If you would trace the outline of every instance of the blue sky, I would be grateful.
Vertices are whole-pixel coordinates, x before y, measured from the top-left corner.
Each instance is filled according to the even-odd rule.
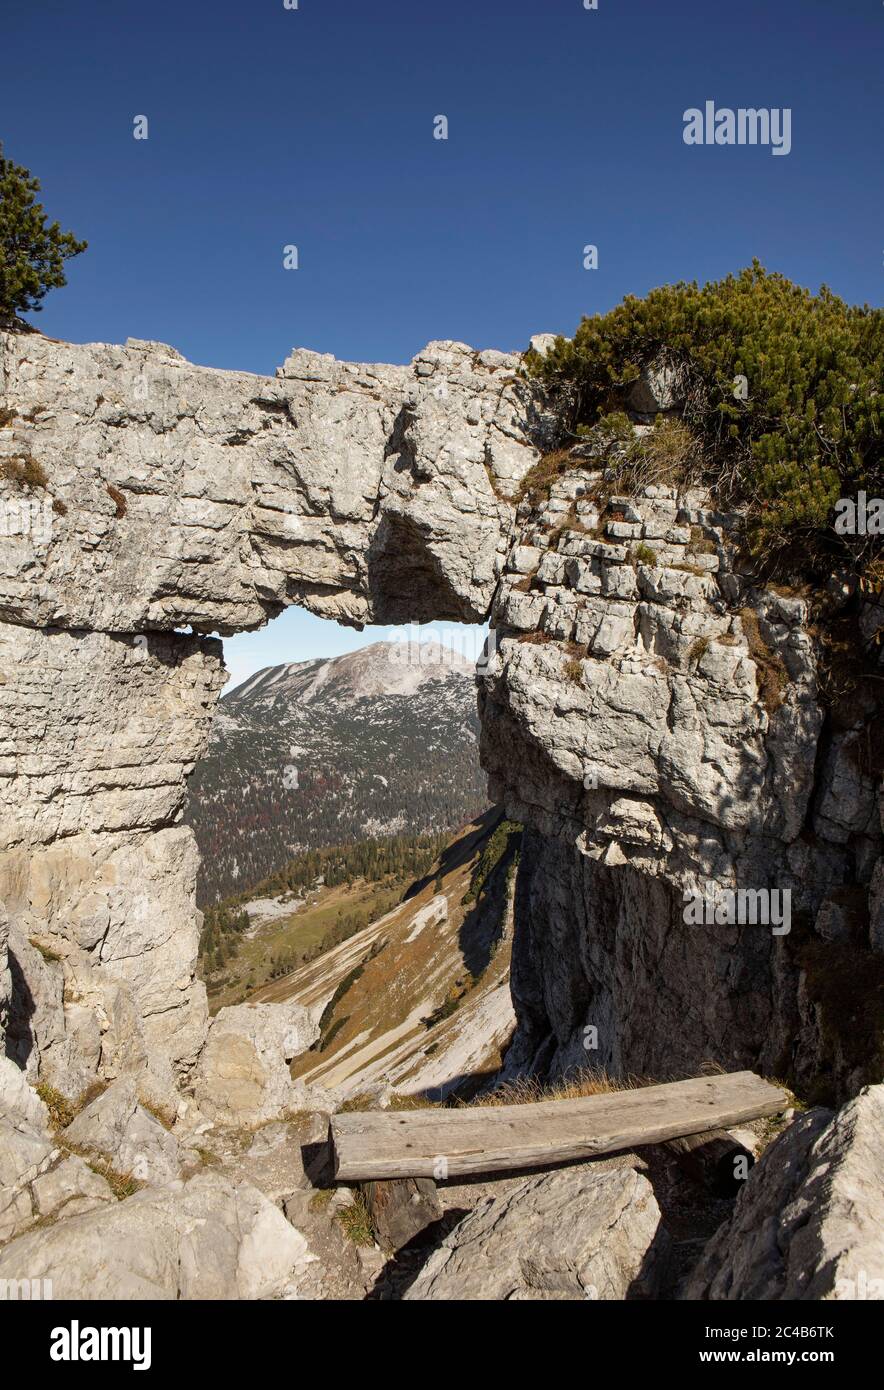
[[[277,0],[80,0],[17,1],[5,15],[0,131],[8,155],[41,177],[46,209],[91,244],[33,322],[50,335],[81,341],[155,337],[202,364],[271,373],[296,344],[360,360],[407,361],[431,338],[456,338],[480,347],[520,348],[534,331],[572,332],[582,313],[605,311],[624,296],[679,278],[708,280],[758,259],[815,289],[823,280],[849,301],[881,303],[884,257],[881,133],[884,128],[884,6],[877,0],[599,0],[595,11],[574,0],[300,0],[296,11]],[[784,158],[763,147],[689,147],[682,140],[683,112],[710,99],[718,106],[791,108],[793,150]],[[256,666],[343,650],[379,635],[332,628],[290,612],[263,632],[224,643],[239,677]],[[283,269],[283,246],[298,245],[299,270]],[[148,116],[149,139],[133,140],[133,117]],[[433,140],[434,116],[448,117],[448,141]],[[582,249],[598,246],[599,269],[583,269]]]

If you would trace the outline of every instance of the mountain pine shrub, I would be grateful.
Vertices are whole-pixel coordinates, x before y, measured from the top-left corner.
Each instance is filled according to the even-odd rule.
[[[705,475],[727,504],[745,503],[748,512],[747,543],[754,556],[799,555],[802,569],[818,577],[830,572],[835,555],[851,555],[856,566],[869,545],[835,535],[832,524],[835,502],[862,489],[870,495],[884,496],[884,311],[847,305],[824,285],[816,295],[754,262],[751,268],[704,286],[684,282],[652,290],[643,300],[630,296],[609,313],[583,319],[572,339],[559,338],[548,355],[526,354],[525,371],[546,386],[558,408],[563,440],[609,433],[626,407],[629,390],[645,366],[674,368],[678,389],[678,416],[700,445]],[[663,440],[674,456],[673,445],[689,450],[683,438]],[[634,468],[645,445],[638,444],[629,463]]]

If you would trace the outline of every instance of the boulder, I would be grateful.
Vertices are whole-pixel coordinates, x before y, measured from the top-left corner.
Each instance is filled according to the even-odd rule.
[[[646,365],[628,393],[628,404],[631,410],[641,415],[651,415],[677,407],[679,395],[680,375],[677,369],[664,363],[659,362]]]
[[[548,332],[533,334],[529,340],[529,349],[542,357],[546,355],[554,346],[558,335]]]
[[[55,1225],[21,1236],[0,1251],[0,1279],[51,1279],[54,1298],[82,1300],[263,1299],[293,1293],[313,1258],[305,1239],[265,1197],[249,1184],[235,1184],[217,1174],[199,1174],[186,1182],[174,1181],[161,1188],[144,1189],[124,1201],[59,1221]]]
[[[140,1104],[134,1080],[128,1076],[113,1083],[103,1094],[86,1106],[65,1131],[65,1139],[72,1147],[88,1153],[97,1153],[107,1157],[117,1171],[131,1175],[140,1182],[162,1183],[178,1175],[181,1159],[178,1143],[174,1136]]]
[[[48,1112],[44,1103],[29,1084],[25,1075],[10,1058],[0,1055],[0,1241],[7,1240],[25,1228],[33,1218],[33,1208],[28,1185],[51,1164],[56,1153],[50,1136]]]
[[[35,1214],[38,1218],[66,1217],[80,1214],[115,1200],[112,1189],[105,1179],[91,1169],[83,1159],[73,1154],[64,1158],[54,1167],[33,1181],[32,1186]]]
[[[34,1131],[48,1136],[49,1118],[47,1108],[37,1093],[28,1083],[26,1075],[10,1058],[0,1055],[0,1117],[5,1117],[16,1123],[24,1123]]]
[[[651,1297],[658,1286],[668,1243],[651,1185],[640,1173],[629,1167],[599,1171],[589,1164],[528,1179],[506,1196],[485,1200],[460,1222],[428,1260],[404,1297],[410,1300],[619,1300],[631,1296]]]
[[[884,1084],[867,1088],[835,1114],[818,1108],[799,1116],[774,1142],[751,1171],[729,1220],[718,1229],[683,1288],[680,1297],[690,1300],[831,1300],[884,1299],[884,1194],[881,1183],[881,1154],[884,1149]]]
[[[221,1009],[210,1026],[209,1035],[194,1078],[194,1095],[198,1108],[212,1123],[236,1125],[260,1124],[279,1117],[292,1103],[295,1094],[288,1065],[293,1058],[306,1051],[319,1035],[319,1027],[302,1006],[292,1003],[275,1004],[244,1004]]]
[[[23,1120],[0,1116],[0,1241],[8,1240],[26,1227],[34,1219],[29,1184],[49,1167],[57,1152],[47,1137],[35,1132]]]

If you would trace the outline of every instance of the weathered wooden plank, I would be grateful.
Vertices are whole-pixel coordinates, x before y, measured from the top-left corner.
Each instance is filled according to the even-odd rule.
[[[785,1092],[748,1071],[704,1077],[572,1100],[544,1101],[526,1105],[443,1110],[432,1108],[403,1112],[349,1112],[335,1115],[330,1122],[336,1177],[342,1181],[408,1177],[446,1177],[511,1169],[532,1168],[622,1150],[736,1124],[782,1111],[790,1103]]]

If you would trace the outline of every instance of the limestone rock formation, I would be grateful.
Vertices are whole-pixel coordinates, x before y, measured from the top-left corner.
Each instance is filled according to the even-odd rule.
[[[81,1152],[103,1155],[122,1173],[131,1175],[139,1182],[162,1183],[179,1175],[180,1160],[178,1141],[139,1101],[134,1080],[129,1076],[115,1082],[102,1094],[86,1106],[65,1130],[65,1141]]]
[[[861,690],[836,718],[822,698],[818,646],[806,597],[764,586],[745,566],[737,544],[739,522],[701,489],[637,485],[635,496],[615,496],[588,444],[546,492],[520,488],[548,436],[543,404],[518,374],[519,356],[435,342],[405,367],[341,363],[304,349],[293,352],[273,379],[194,367],[164,345],[132,342],[124,347],[58,343],[33,332],[0,339],[0,501],[23,520],[0,535],[0,1121],[6,1179],[0,1212],[13,1234],[34,1219],[59,1156],[32,1087],[39,1082],[77,1098],[98,1076],[122,1114],[110,1127],[119,1152],[147,1112],[135,1102],[177,1106],[177,1087],[192,1078],[211,1117],[276,1119],[289,1091],[287,1056],[309,1044],[308,1028],[292,1048],[273,1024],[218,1019],[208,1035],[205,992],[194,974],[200,917],[194,902],[196,851],[191,832],[181,822],[187,777],[204,748],[223,679],[219,646],[209,635],[257,628],[291,602],[350,624],[446,619],[481,622],[491,612],[491,652],[481,684],[482,757],[492,796],[525,826],[514,905],[513,994],[518,1026],[508,1071],[558,1074],[577,1063],[651,1076],[694,1074],[705,1063],[754,1068],[836,1101],[881,1078],[873,994],[881,977],[884,858],[876,695]],[[25,1233],[0,1255],[0,1273],[66,1270],[55,1296],[275,1296],[305,1259],[300,1237],[246,1188],[201,1175]],[[585,1227],[580,1268],[597,1271],[600,1296],[623,1296],[657,1225],[638,1178],[606,1181],[590,1195],[601,1218],[630,1211],[616,1268]],[[787,925],[685,920],[684,897],[730,891],[790,894]],[[500,1236],[498,1284],[518,1296],[582,1296],[554,1252],[538,1274],[513,1266],[515,1246]],[[678,381],[649,370],[632,402],[637,427],[678,405]],[[864,1152],[867,1103],[838,1121],[826,1154],[849,1178],[854,1162],[840,1152]],[[536,1212],[566,1210],[565,1188],[532,1179],[521,1199]],[[841,1197],[814,1236],[806,1260],[823,1259],[840,1240]],[[84,1175],[68,1168],[48,1184],[50,1205]],[[507,1211],[475,1216],[489,1249]],[[861,616],[870,643],[884,616],[872,595]],[[264,1266],[252,1247],[265,1235],[274,1254]],[[805,1187],[824,1170],[811,1153]]]
[[[140,640],[98,632],[41,631],[8,623],[0,627],[0,834],[0,895],[10,920],[7,950],[13,986],[6,1027],[6,1050],[28,1073],[76,1096],[98,1072],[109,1078],[144,1062],[150,1051],[176,1066],[192,1065],[204,1037],[207,1014],[204,988],[195,978],[198,920],[194,900],[197,859],[191,831],[179,824],[187,776],[200,752],[222,681],[219,643],[161,633]]]
[[[432,343],[406,367],[339,363],[329,355],[295,349],[273,379],[195,367],[166,345],[129,340],[126,346],[62,344],[36,335],[3,335],[1,390],[13,418],[0,435],[0,456],[34,457],[46,474],[46,494],[65,511],[54,513],[47,543],[38,545],[29,535],[9,537],[0,567],[0,619],[32,626],[133,634],[191,623],[196,630],[228,632],[259,626],[288,603],[300,601],[323,615],[349,622],[484,618],[505,553],[512,492],[537,455],[525,438],[525,392],[515,376],[519,357],[448,342]]]
[[[212,1022],[193,1082],[195,1099],[200,1111],[213,1123],[251,1125],[274,1119],[293,1106],[295,1093],[287,1063],[307,1050],[319,1035],[318,1022],[300,1005],[288,1002],[279,1004],[245,1004],[223,1008]]]
[[[610,496],[597,464],[579,458],[539,502],[516,502],[517,485],[537,456],[538,403],[517,376],[518,357],[435,343],[406,367],[364,367],[297,350],[273,380],[196,368],[159,344],[67,346],[31,334],[3,339],[4,417],[0,453],[36,459],[55,504],[49,533],[4,537],[0,573],[0,711],[7,729],[0,747],[0,899],[8,913],[6,1050],[27,1071],[75,1095],[96,1073],[110,1079],[154,1056],[180,1073],[192,1067],[206,1034],[205,996],[195,977],[194,840],[180,820],[186,777],[203,748],[222,677],[216,643],[172,628],[230,631],[257,625],[291,601],[345,621],[482,617],[493,601],[494,650],[482,678],[483,759],[493,796],[528,825],[517,896],[514,978],[519,1031],[510,1066],[555,1071],[586,1060],[586,1029],[597,1028],[597,1061],[617,1072],[688,1073],[709,1058],[730,1067],[753,1066],[846,1097],[869,1079],[870,1040],[851,1038],[817,955],[826,942],[837,947],[841,975],[880,946],[882,836],[876,772],[862,753],[869,711],[837,729],[824,716],[806,600],[756,587],[740,568],[733,535],[740,518],[721,512],[703,491],[647,486],[639,497]],[[785,890],[792,895],[791,931],[779,936],[757,925],[687,926],[682,909],[686,890]],[[673,408],[678,383],[650,370],[640,382],[646,414]]]
[[[49,1168],[54,1156],[53,1145],[47,1137],[34,1131],[25,1121],[7,1116],[0,1118],[0,1242],[9,1239],[30,1224],[33,1214],[29,1187],[31,1183]]]
[[[4,1037],[7,1028],[12,995],[12,978],[9,965],[8,948],[8,915],[4,905],[0,902],[0,1037]]]
[[[428,1260],[405,1296],[409,1300],[621,1300],[628,1295],[652,1297],[662,1269],[669,1239],[660,1223],[660,1213],[649,1181],[632,1168],[622,1167],[600,1172],[590,1164],[531,1178],[505,1197],[487,1199],[459,1223]]]
[[[515,488],[537,455],[526,434],[531,395],[517,378],[518,356],[433,343],[407,367],[363,366],[298,349],[272,379],[194,367],[165,345],[131,342],[126,347],[62,344],[35,333],[0,337],[0,504],[28,502],[32,525],[3,530],[0,552],[0,895],[10,921],[8,964],[0,939],[0,1023],[7,1051],[27,1073],[75,1097],[97,1075],[109,1079],[150,1062],[186,1073],[206,1038],[205,992],[194,975],[200,918],[194,904],[196,857],[191,831],[180,823],[187,776],[203,750],[223,679],[218,642],[173,630],[229,632],[258,626],[292,602],[349,622],[485,617],[505,558]],[[33,461],[27,499],[1,467],[9,459]]]
[[[31,1186],[34,1203],[34,1216],[42,1220],[78,1215],[116,1201],[109,1183],[89,1166],[86,1161],[74,1154],[64,1158],[53,1168],[35,1179]]]
[[[850,968],[860,992],[881,976],[863,907],[883,846],[876,774],[861,755],[870,711],[857,700],[852,729],[836,731],[824,718],[807,600],[757,588],[741,571],[733,533],[739,517],[721,513],[703,490],[650,485],[633,497],[610,496],[598,467],[576,460],[543,500],[520,505],[513,548],[495,601],[496,649],[481,679],[482,756],[491,796],[527,825],[517,891],[512,987],[520,1026],[509,1069],[560,1072],[588,1062],[651,1076],[693,1073],[710,1059],[730,1069],[750,1067],[844,1096],[880,1076],[874,1039],[856,1037],[829,981],[831,972]],[[685,894],[717,895],[726,889],[789,893],[791,920],[780,934],[760,923],[687,924]],[[838,967],[819,961],[829,906],[845,894],[853,905]]]
[[[236,1184],[219,1175],[206,1173],[158,1187],[147,1188],[112,1206],[63,1219],[48,1228],[20,1236],[0,1251],[0,1280],[50,1279],[54,1299],[198,1299],[272,1298],[295,1292],[312,1258],[304,1238],[258,1190],[246,1183]]]
[[[730,1218],[715,1235],[682,1292],[683,1298],[721,1300],[884,1300],[884,1196],[881,1184],[881,1155],[884,1144],[884,1085],[866,1088],[834,1117],[824,1109],[811,1110],[794,1120],[751,1171]]]
[[[38,1134],[47,1135],[49,1131],[49,1117],[45,1104],[29,1084],[24,1073],[9,1057],[0,1055],[0,1117],[14,1124],[24,1124]]]

